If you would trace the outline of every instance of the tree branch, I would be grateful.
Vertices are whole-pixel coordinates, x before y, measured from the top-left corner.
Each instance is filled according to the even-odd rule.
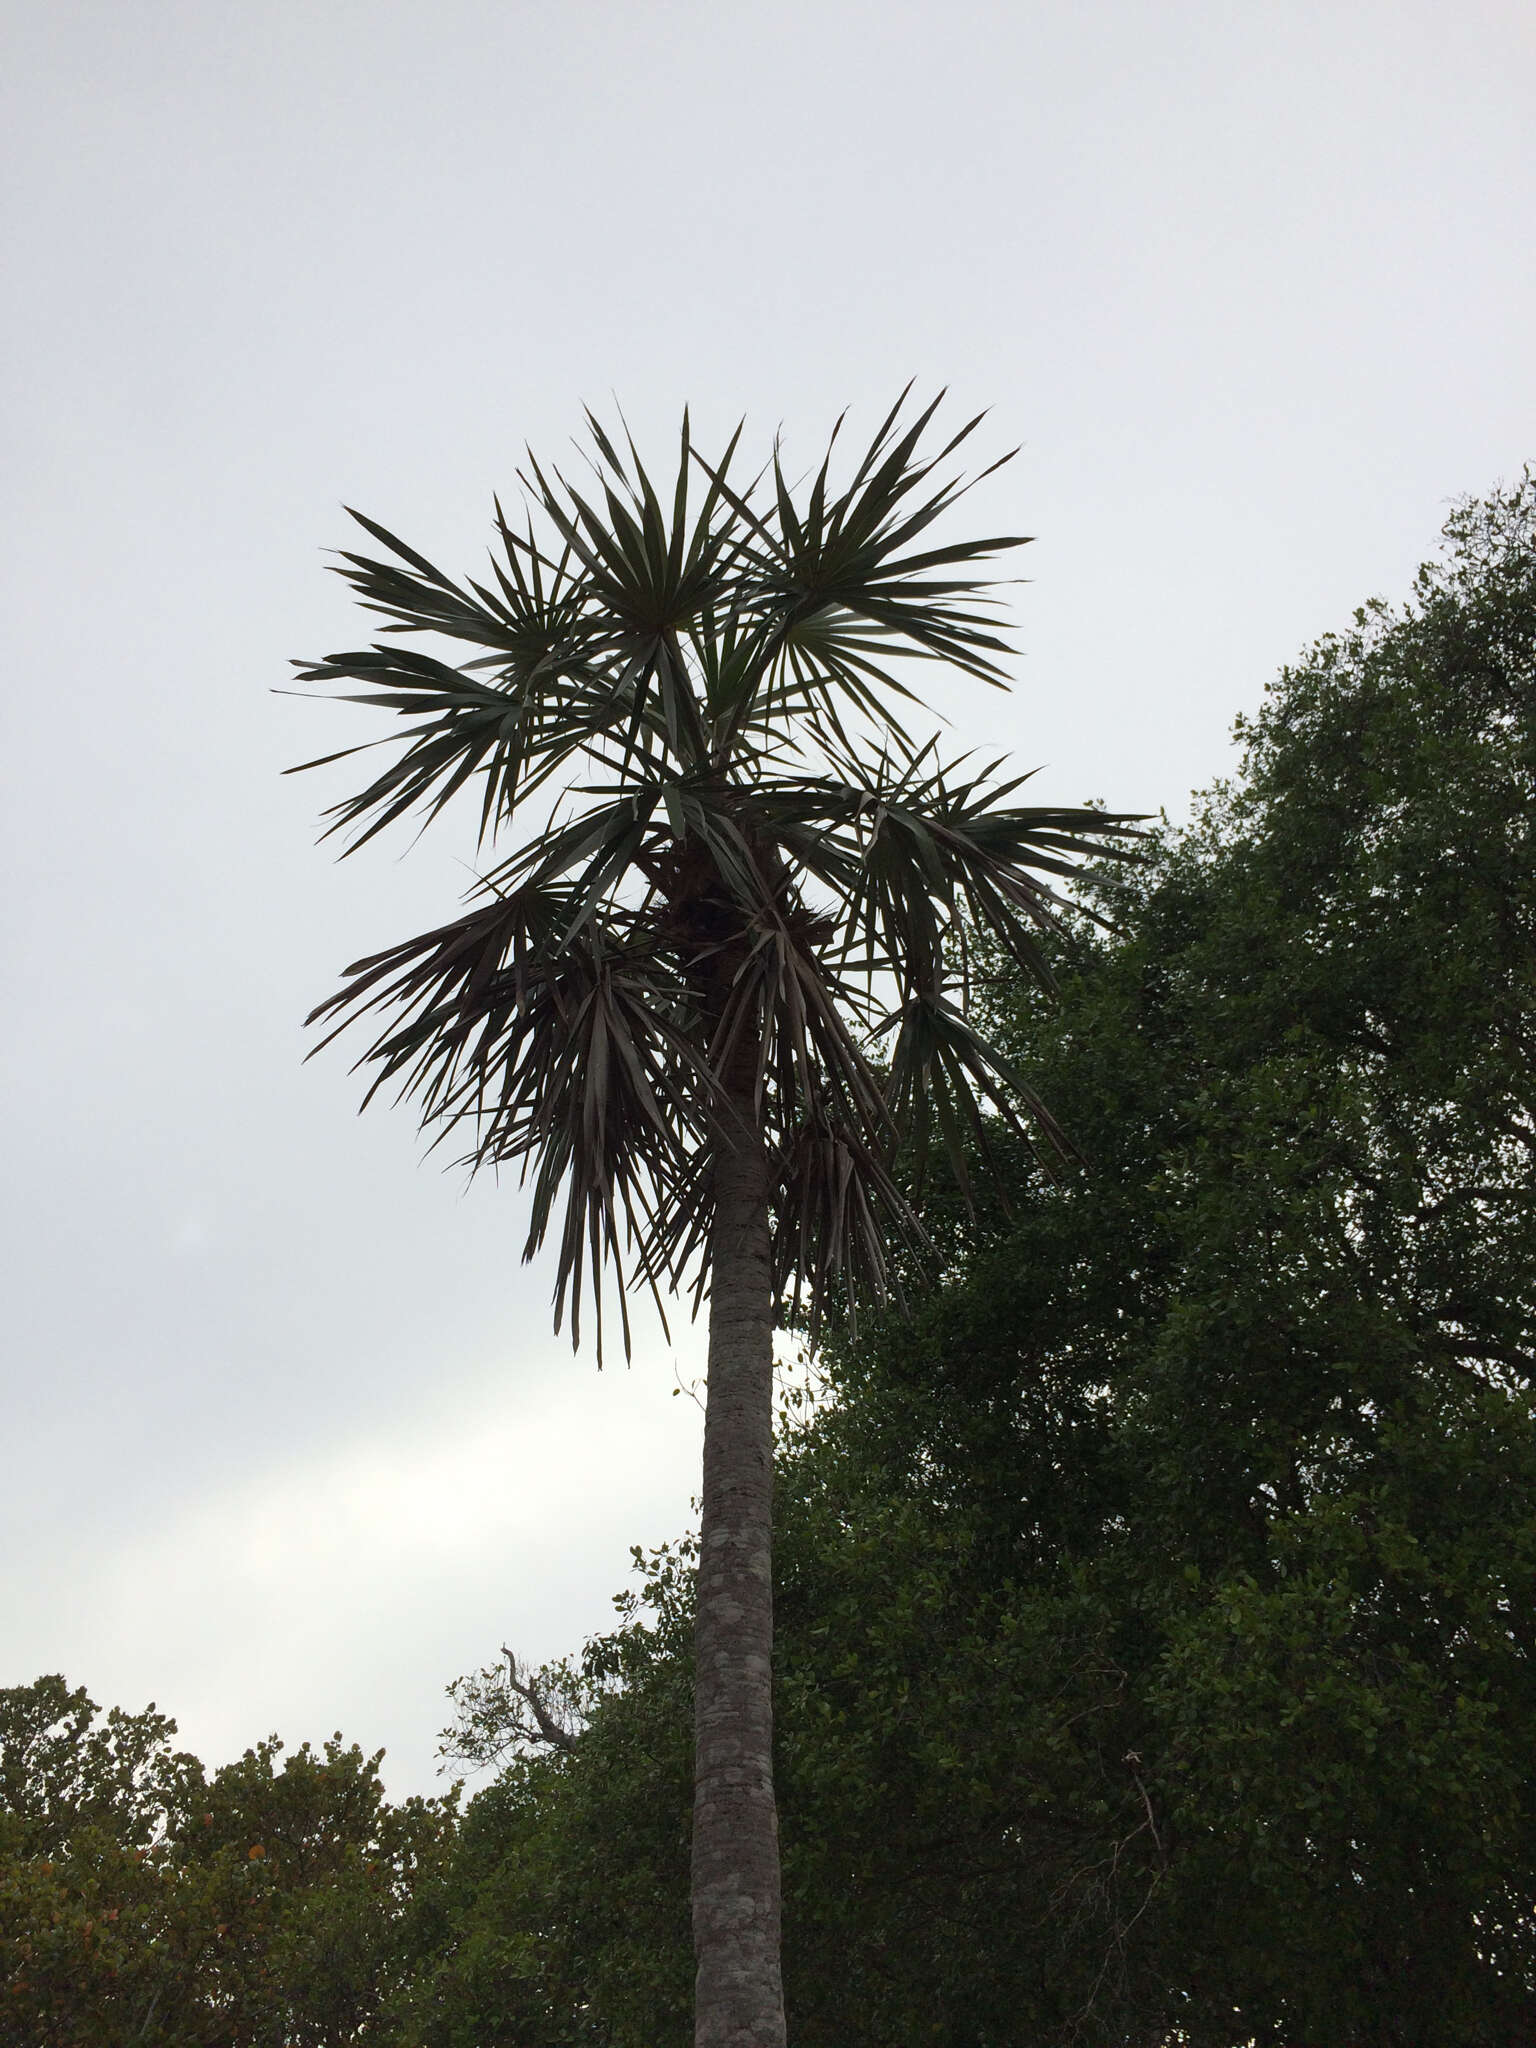
[[[519,1677],[517,1658],[507,1646],[503,1644],[502,1653],[507,1660],[509,1689],[528,1707],[537,1726],[538,1738],[552,1748],[568,1753],[576,1748],[575,1737],[559,1720],[538,1690],[531,1669],[525,1679]]]

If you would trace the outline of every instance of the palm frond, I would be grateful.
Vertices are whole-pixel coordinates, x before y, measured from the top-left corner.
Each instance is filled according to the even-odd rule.
[[[376,521],[353,515],[385,554],[344,553],[339,570],[385,635],[369,647],[298,664],[301,679],[394,720],[388,759],[326,815],[350,851],[399,821],[429,821],[470,789],[491,861],[471,905],[453,921],[357,963],[312,1020],[335,1033],[365,1026],[369,1090],[411,1098],[435,1146],[454,1138],[471,1167],[518,1166],[531,1196],[525,1257],[554,1236],[556,1322],[592,1301],[601,1327],[604,1274],[631,1282],[657,1295],[707,1284],[717,1110],[747,1047],[772,1162],[774,1281],[815,1317],[829,1298],[885,1300],[895,1252],[921,1258],[924,1228],[899,1160],[935,1130],[957,1176],[1001,1128],[1068,1145],[1028,1081],[972,1022],[964,954],[974,932],[1048,988],[1050,936],[1086,863],[1134,859],[1138,821],[1126,815],[1020,803],[1023,781],[908,737],[921,705],[913,662],[936,662],[998,685],[1007,651],[990,564],[1022,538],[944,539],[939,525],[977,480],[955,466],[980,420],[934,444],[936,403],[909,412],[906,392],[865,446],[843,459],[842,420],[802,485],[776,448],[756,476],[735,477],[740,427],[715,461],[699,453],[685,414],[674,475],[659,488],[628,437],[589,414],[594,482],[579,487],[529,455],[521,518],[497,507],[489,575],[457,584]],[[528,801],[556,782],[565,794],[555,816]],[[455,659],[400,642],[421,634],[447,640]]]

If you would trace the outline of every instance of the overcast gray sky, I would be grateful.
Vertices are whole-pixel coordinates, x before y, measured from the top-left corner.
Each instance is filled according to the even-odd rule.
[[[336,1054],[302,1067],[302,1018],[348,961],[451,910],[465,879],[459,842],[395,844],[338,868],[313,843],[322,778],[278,779],[280,767],[354,737],[363,717],[273,696],[288,663],[360,638],[323,556],[356,503],[453,569],[474,565],[524,444],[559,452],[587,404],[620,398],[641,439],[669,446],[685,399],[706,436],[737,418],[809,452],[847,402],[868,425],[908,377],[992,414],[992,445],[1024,448],[985,499],[987,522],[1030,533],[1017,694],[950,702],[960,739],[1006,745],[1049,798],[1172,811],[1229,761],[1228,730],[1280,663],[1372,593],[1402,593],[1453,495],[1481,489],[1534,454],[1536,11],[1524,0],[1300,0],[784,5],[252,0],[10,1],[4,8],[4,563],[5,1387],[0,1684],[60,1667],[106,1702],[160,1702],[213,1762],[269,1731],[388,1744],[392,1791],[428,1786],[445,1681],[510,1643],[543,1657],[605,1623],[629,1550],[687,1526],[700,1420],[654,1331],[629,1372],[573,1358],[548,1333],[549,1271],[519,1267],[520,1197],[425,1166],[407,1113],[356,1115],[357,1086]]]

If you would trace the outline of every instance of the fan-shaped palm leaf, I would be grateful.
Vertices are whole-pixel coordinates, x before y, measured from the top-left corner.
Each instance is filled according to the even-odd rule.
[[[301,678],[400,720],[389,761],[327,815],[349,850],[409,816],[427,820],[473,789],[489,863],[476,899],[456,920],[359,962],[316,1015],[330,1036],[366,1018],[371,1086],[412,1098],[436,1142],[457,1134],[475,1165],[517,1164],[529,1185],[528,1257],[554,1234],[556,1314],[578,1339],[584,1289],[601,1317],[604,1274],[616,1275],[627,1348],[626,1279],[711,1297],[710,1380],[701,1550],[698,1802],[694,1837],[700,2043],[783,2040],[776,1979],[777,1871],[767,1746],[767,1550],[774,1303],[886,1297],[893,1247],[920,1256],[923,1222],[898,1160],[934,1126],[961,1180],[974,1139],[1004,1126],[1066,1142],[1028,1082],[967,1018],[966,932],[979,929],[1043,984],[1050,975],[1041,940],[1083,860],[1127,857],[1134,821],[1096,811],[1018,805],[1019,784],[908,738],[924,661],[1001,685],[1007,648],[986,566],[1019,539],[941,539],[938,527],[972,483],[954,464],[979,420],[928,451],[937,402],[911,415],[903,397],[839,476],[840,426],[802,488],[776,450],[756,478],[734,477],[740,430],[716,461],[698,454],[685,416],[673,483],[658,491],[630,441],[591,419],[593,484],[528,460],[521,525],[497,510],[490,579],[456,583],[376,521],[353,515],[387,556],[345,552],[338,569],[385,635],[369,647],[299,664]],[[399,642],[419,633],[477,651],[462,663]],[[555,815],[530,800],[558,778],[565,790]]]

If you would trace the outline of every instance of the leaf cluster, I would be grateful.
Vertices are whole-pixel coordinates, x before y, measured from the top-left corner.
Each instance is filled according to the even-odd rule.
[[[625,1265],[657,1295],[707,1278],[715,1153],[742,1118],[765,1132],[772,1160],[775,1279],[818,1313],[831,1288],[883,1301],[893,1243],[921,1246],[925,1233],[895,1164],[916,1133],[935,1125],[956,1168],[990,1119],[1055,1128],[1026,1077],[975,1025],[965,958],[967,933],[983,933],[1023,975],[1049,978],[1042,943],[1085,856],[1124,856],[1135,827],[1102,811],[1021,805],[1019,779],[915,741],[906,728],[923,662],[1001,686],[1006,648],[985,566],[1021,538],[943,539],[938,527],[971,485],[954,463],[980,421],[930,447],[936,401],[911,416],[903,398],[842,473],[838,430],[807,480],[792,479],[779,447],[756,476],[739,471],[740,430],[713,460],[696,447],[685,415],[674,481],[658,488],[630,441],[590,417],[592,483],[574,483],[530,457],[516,523],[500,509],[489,579],[457,582],[373,520],[354,515],[387,556],[345,552],[339,571],[387,637],[299,666],[302,679],[400,720],[386,766],[329,814],[351,850],[408,815],[429,821],[463,790],[478,792],[483,872],[470,907],[451,922],[361,960],[314,1017],[335,1032],[368,1018],[370,1086],[413,1098],[436,1141],[461,1133],[475,1166],[517,1163],[531,1185],[527,1257],[555,1230],[557,1323],[614,1269],[623,1311]],[[421,636],[479,650],[458,664],[401,642]]]
[[[841,1331],[821,1352],[831,1396],[778,1460],[776,1771],[785,1857],[787,2006],[800,2042],[1193,2048],[1515,2048],[1536,2032],[1536,1814],[1529,1763],[1536,1735],[1536,1207],[1531,1116],[1536,1026],[1536,483],[1530,480],[1455,517],[1449,550],[1403,607],[1374,609],[1285,672],[1250,731],[1241,776],[1098,900],[1117,934],[1086,926],[1053,940],[1059,1004],[1016,975],[992,985],[987,1031],[1046,1088],[1084,1155],[1052,1174],[1006,1150],[1007,1203],[925,1213],[946,1269],[905,1318]],[[529,1859],[564,1889],[547,1969],[585,1986],[600,2039],[679,2039],[674,1994],[653,1978],[648,2025],[621,2001],[624,1931],[660,1937],[670,1899],[679,1977],[685,1969],[687,1638],[641,1616],[606,1662],[626,1679],[558,1770],[485,1807],[481,1900],[511,1903]],[[598,1867],[584,1846],[602,1809],[611,1847]],[[657,1612],[687,1605],[685,1560]]]
[[[278,2040],[312,2048],[377,2037],[378,2017],[412,1969],[416,1945],[442,1938],[422,1917],[455,1824],[454,1800],[388,1805],[378,1779],[379,1760],[334,1738],[317,1753],[306,1744],[279,1763],[282,1745],[274,1738],[213,1773],[172,1746],[176,1725],[154,1709],[102,1716],[86,1694],[55,1676],[0,1692],[0,2038],[31,2048],[251,2048]]]

